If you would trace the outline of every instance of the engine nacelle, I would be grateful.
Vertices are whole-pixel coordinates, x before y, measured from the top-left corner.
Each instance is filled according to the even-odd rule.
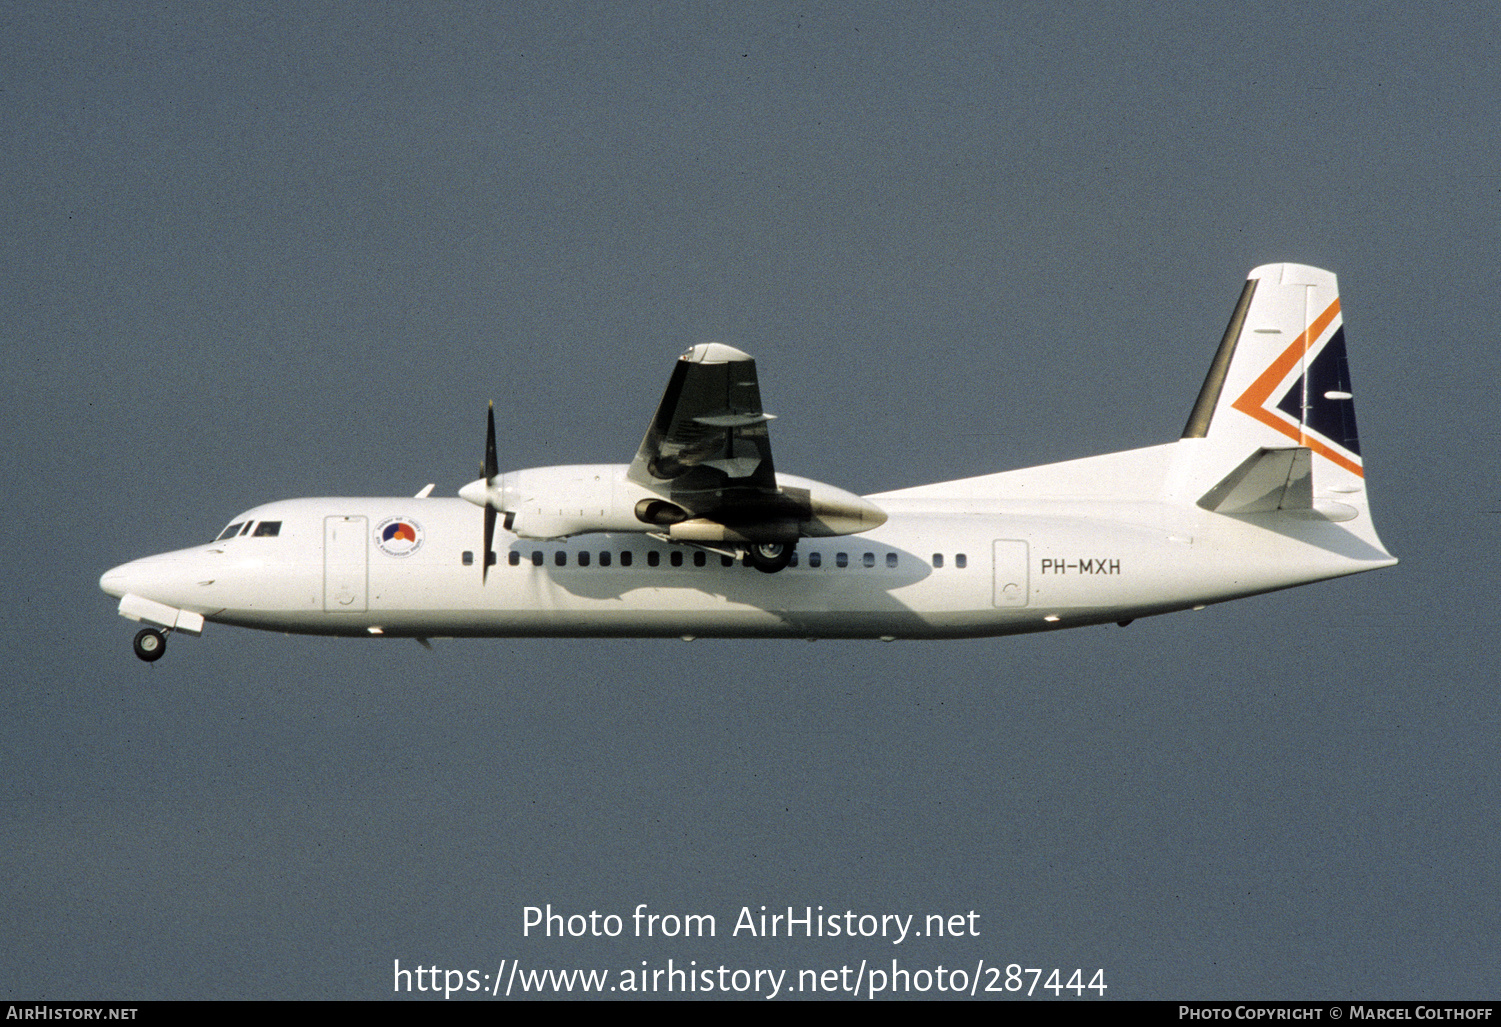
[[[824,537],[864,532],[885,523],[886,514],[867,500],[834,486],[790,475],[778,474],[779,493],[716,509],[704,509],[705,496],[655,492],[628,479],[626,465],[571,465],[520,470],[499,475],[488,484],[481,479],[465,487],[459,494],[477,505],[490,505],[505,515],[504,527],[522,538],[542,540],[594,532],[664,532],[674,540],[701,542],[791,542],[800,537]]]
[[[796,507],[799,535],[806,537],[828,537],[861,533],[881,526],[887,519],[886,513],[868,500],[842,489],[820,482],[778,472],[777,480],[781,493]]]
[[[550,539],[592,532],[640,532],[652,530],[635,515],[635,505],[644,500],[661,498],[625,478],[625,465],[572,465],[519,470],[501,475],[498,490],[493,484],[489,491],[494,505],[506,514],[505,527],[524,539]]]

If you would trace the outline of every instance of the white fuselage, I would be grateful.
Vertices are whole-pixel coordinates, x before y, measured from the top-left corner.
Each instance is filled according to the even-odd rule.
[[[242,514],[245,532],[213,543],[135,561],[107,572],[100,584],[111,595],[137,597],[219,623],[296,633],[414,637],[485,636],[928,638],[1001,635],[1124,620],[1231,599],[1370,568],[1376,564],[1336,554],[1340,526],[1320,519],[1273,531],[1248,518],[1231,518],[1157,502],[1102,506],[1086,501],[947,502],[893,496],[879,500],[890,517],[883,526],[860,535],[801,540],[795,565],[770,575],[718,554],[632,532],[587,534],[536,542],[501,531],[495,538],[496,561],[483,580],[479,563],[482,511],[464,500],[436,498],[316,498],[271,503]],[[420,535],[383,546],[378,529],[395,521]],[[276,536],[256,536],[255,525],[279,521]]]

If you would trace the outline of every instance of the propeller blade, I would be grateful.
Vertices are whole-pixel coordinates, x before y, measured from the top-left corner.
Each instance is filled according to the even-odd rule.
[[[482,564],[482,584],[486,583],[496,520],[496,510],[487,504],[484,511],[484,541],[481,560]]]
[[[499,472],[496,448],[496,438],[493,405],[493,400],[489,404],[485,461],[483,475],[488,481],[496,476]]]
[[[482,468],[482,475],[487,486],[494,480],[499,473],[497,453],[493,399],[488,408],[485,458]],[[496,521],[496,509],[487,501],[484,508],[484,535],[481,559],[482,567],[482,584],[487,582],[488,571]]]

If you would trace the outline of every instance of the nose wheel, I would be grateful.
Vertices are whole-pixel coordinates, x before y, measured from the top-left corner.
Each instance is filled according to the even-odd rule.
[[[135,635],[133,643],[133,649],[136,656],[144,662],[154,662],[159,659],[165,654],[166,646],[166,638],[165,633],[153,628],[144,628]]]

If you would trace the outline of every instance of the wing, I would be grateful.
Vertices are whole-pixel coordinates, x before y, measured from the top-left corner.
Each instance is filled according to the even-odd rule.
[[[718,342],[696,345],[678,359],[659,406],[627,475],[630,480],[660,493],[697,516],[706,516],[723,509],[757,507],[779,494],[767,428],[771,416],[762,410],[755,361],[743,352]]]

